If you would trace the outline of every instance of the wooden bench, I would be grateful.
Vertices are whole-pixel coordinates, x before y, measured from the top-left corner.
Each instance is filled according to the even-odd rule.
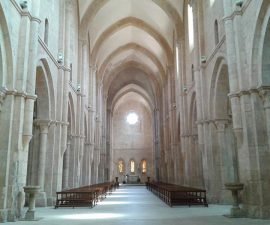
[[[146,182],[146,186],[148,190],[152,192],[156,195],[167,204],[172,207],[172,206],[177,205],[188,205],[189,207],[192,205],[203,205],[208,208],[208,205],[206,197],[206,190],[195,188],[185,186],[181,186],[167,183],[157,182]]]
[[[61,192],[56,192],[56,201],[55,210],[59,207],[69,207],[88,206],[92,208],[94,206],[100,201],[107,197],[107,193],[110,194],[117,188],[117,184],[114,182],[105,182],[107,183],[103,183],[85,186],[82,187],[65,190],[59,191]]]
[[[88,206],[92,208],[96,203],[96,192],[94,191],[76,191],[72,190],[74,191],[68,191],[56,192],[57,196],[55,208],[62,207],[73,207],[84,206]]]

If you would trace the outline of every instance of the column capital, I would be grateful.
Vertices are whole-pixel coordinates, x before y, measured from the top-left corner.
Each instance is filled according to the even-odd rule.
[[[38,119],[34,121],[34,125],[35,123],[38,127],[39,125],[40,131],[40,133],[46,134],[48,133],[48,129],[51,123],[51,120],[46,120]]]
[[[264,108],[266,109],[270,109],[270,86],[263,86],[258,88],[260,96],[261,96],[264,104]]]
[[[90,65],[90,68],[91,72],[94,72],[94,74],[97,70],[97,65]]]
[[[36,125],[41,126],[51,126],[49,125],[53,122],[51,120],[47,119],[35,119],[34,122]]]
[[[3,87],[0,89],[0,111],[1,113],[2,105],[6,96],[6,94],[7,88]]]
[[[88,43],[86,39],[84,39],[80,38],[79,41],[80,44],[84,46],[84,45],[88,45],[86,44]]]
[[[227,125],[228,125],[229,121],[230,120],[224,119],[215,119],[214,122],[218,131],[220,132],[224,132]]]

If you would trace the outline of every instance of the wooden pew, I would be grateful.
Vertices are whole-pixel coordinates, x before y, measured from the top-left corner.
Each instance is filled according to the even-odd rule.
[[[156,195],[167,204],[172,207],[172,206],[177,205],[188,205],[189,207],[192,205],[203,205],[208,208],[208,205],[206,197],[206,190],[195,188],[185,186],[181,186],[167,183],[157,182],[146,182],[146,188],[150,191],[154,193]]]
[[[63,190],[59,192],[56,192],[56,203],[55,208],[62,207],[69,207],[88,206],[92,208],[94,206],[100,201],[104,199],[104,197],[105,199],[107,194],[111,194],[113,190],[117,189],[117,184],[114,182],[105,182],[107,183],[103,183],[85,186],[77,188],[67,189],[69,190]]]

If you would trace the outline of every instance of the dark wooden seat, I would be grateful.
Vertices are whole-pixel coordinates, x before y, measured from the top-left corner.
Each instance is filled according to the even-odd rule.
[[[94,206],[100,201],[106,198],[107,194],[111,194],[113,190],[115,190],[118,186],[116,182],[105,182],[107,183],[103,183],[91,185],[65,190],[59,191],[61,192],[56,192],[56,203],[55,208],[62,207],[71,207],[88,206],[92,208]]]
[[[196,205],[203,205],[208,208],[208,205],[206,197],[206,190],[190,187],[177,185],[173,184],[158,182],[146,182],[146,186],[148,190],[152,192],[156,195],[167,204],[172,207],[172,206],[177,205],[189,205],[187,206]]]

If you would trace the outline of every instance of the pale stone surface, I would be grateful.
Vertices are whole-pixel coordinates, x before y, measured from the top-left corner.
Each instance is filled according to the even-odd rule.
[[[35,213],[35,205],[36,197],[40,190],[40,186],[27,186],[23,188],[26,194],[28,194],[29,198],[28,199],[29,202],[27,203],[29,204],[28,209],[25,215],[24,220],[29,221],[33,221],[37,219]]]
[[[116,225],[127,224],[135,224],[160,225],[165,224],[174,225],[178,224],[203,225],[215,225],[217,224],[224,225],[228,224],[233,225],[266,225],[270,222],[265,220],[243,219],[232,219],[222,216],[229,211],[229,206],[221,205],[210,205],[208,208],[199,206],[194,206],[190,207],[184,206],[176,206],[172,208],[167,205],[150,192],[144,187],[128,186],[130,187],[122,187],[109,196],[95,207],[91,209],[89,208],[78,208],[72,209],[60,208],[56,210],[52,208],[37,208],[37,215],[43,218],[39,221],[34,221],[30,224],[37,225],[48,224],[52,225],[61,224],[75,224],[79,225],[90,224]],[[29,224],[29,223],[21,221],[13,224]]]
[[[270,218],[270,81],[269,77],[270,39],[270,0],[244,0],[242,5],[230,0],[185,1],[181,0],[92,0],[58,0],[31,0],[25,5],[19,0],[1,0],[0,5],[0,222],[15,221],[23,217],[22,206],[26,200],[23,190],[25,185],[41,185],[41,192],[36,203],[41,206],[50,206],[54,204],[56,191],[110,180],[119,175],[115,166],[121,157],[127,165],[131,158],[135,158],[138,176],[138,165],[144,157],[149,163],[149,176],[156,180],[204,188],[208,191],[209,203],[232,203],[231,192],[225,189],[225,183],[244,183],[244,188],[240,195],[244,216],[254,218]],[[130,129],[119,122],[132,107],[138,109],[143,119],[140,129]],[[135,148],[136,154],[127,153]],[[129,149],[125,153],[121,152],[124,148]],[[137,93],[127,99],[130,93]]]

